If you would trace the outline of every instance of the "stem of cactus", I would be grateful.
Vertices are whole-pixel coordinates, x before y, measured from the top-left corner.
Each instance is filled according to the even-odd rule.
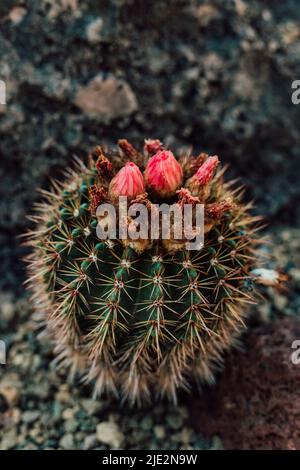
[[[121,140],[119,152],[110,152],[109,159],[101,148],[97,148],[97,161],[90,157],[88,166],[77,160],[73,169],[68,171],[64,183],[55,182],[50,192],[42,191],[44,201],[37,205],[33,219],[37,227],[28,234],[27,242],[32,248],[29,258],[29,284],[36,309],[43,321],[44,331],[53,339],[58,363],[68,366],[72,373],[81,373],[85,380],[94,384],[95,395],[113,393],[133,403],[151,399],[153,395],[166,395],[175,401],[179,389],[187,389],[195,379],[200,382],[212,382],[215,369],[222,364],[222,352],[232,345],[242,329],[249,305],[254,302],[251,271],[256,267],[256,250],[260,242],[256,235],[258,219],[248,214],[252,206],[242,204],[242,189],[232,189],[232,183],[224,182],[222,169],[217,168],[218,158],[205,155],[178,160],[156,140],[147,140],[142,153],[125,140]],[[96,207],[103,201],[110,201],[117,205],[117,195],[128,195],[131,200],[136,198],[149,205],[158,200],[170,203],[186,201],[194,203],[201,200],[205,205],[205,243],[201,251],[187,251],[182,243],[177,245],[174,240],[158,240],[154,243],[135,244],[125,240],[99,240],[96,234],[97,220]]]

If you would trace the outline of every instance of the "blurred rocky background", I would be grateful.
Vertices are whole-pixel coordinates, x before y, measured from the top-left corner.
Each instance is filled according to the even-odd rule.
[[[290,343],[299,330],[298,320],[294,318],[300,311],[300,209],[300,126],[300,106],[291,104],[292,82],[300,78],[300,9],[297,0],[202,0],[30,0],[24,1],[0,0],[0,77],[7,85],[7,104],[0,107],[0,338],[4,338],[9,346],[7,366],[0,366],[0,448],[95,448],[99,447],[154,448],[275,448],[300,448],[299,395],[300,368],[289,363]],[[205,390],[203,399],[195,392],[192,397],[182,396],[178,407],[162,403],[152,408],[133,413],[108,400],[96,403],[89,401],[89,390],[69,387],[64,374],[58,374],[50,367],[51,349],[37,341],[30,320],[30,306],[24,293],[24,266],[20,260],[25,251],[17,237],[28,227],[26,216],[37,197],[36,188],[49,186],[49,177],[56,177],[71,161],[74,154],[84,157],[97,144],[114,144],[121,136],[141,146],[144,137],[159,138],[176,150],[193,146],[194,152],[201,150],[216,154],[230,164],[230,174],[241,177],[249,196],[257,201],[257,212],[265,215],[274,244],[274,262],[289,274],[290,280],[285,291],[269,295],[268,301],[258,308],[244,343],[245,353],[229,355],[225,371],[213,391]],[[259,375],[265,388],[260,390],[257,380],[248,377]],[[281,381],[294,381],[296,386],[284,388]],[[297,404],[292,414],[287,403],[290,399]],[[256,352],[247,360],[247,348],[254,348]],[[189,410],[198,405],[197,414],[191,417]],[[274,354],[278,357],[277,368],[271,362]],[[275,402],[268,398],[275,396],[281,397]],[[266,374],[269,366],[275,373]]]

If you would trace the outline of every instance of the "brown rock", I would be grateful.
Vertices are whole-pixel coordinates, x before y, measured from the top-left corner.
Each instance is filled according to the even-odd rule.
[[[138,106],[136,98],[129,85],[125,82],[114,77],[110,77],[106,79],[102,79],[101,77],[95,77],[87,86],[82,87],[78,90],[74,100],[75,105],[79,107],[87,116],[98,119],[104,122],[109,122],[115,119],[128,116],[137,110]]]

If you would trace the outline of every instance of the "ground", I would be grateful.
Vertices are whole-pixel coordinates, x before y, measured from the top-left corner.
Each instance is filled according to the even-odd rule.
[[[0,336],[10,344],[7,366],[0,366],[0,444],[2,448],[39,447],[164,447],[173,448],[240,447],[299,448],[297,410],[290,412],[286,400],[300,401],[297,392],[298,369],[289,362],[289,342],[299,334],[299,256],[300,198],[299,127],[300,107],[291,102],[291,83],[300,77],[300,10],[297,1],[215,0],[208,1],[186,0],[105,0],[101,2],[90,0],[2,0],[0,7],[0,79],[6,82],[7,104],[0,106],[0,284],[1,294]],[[284,292],[267,292],[267,300],[253,311],[248,323],[248,332],[243,341],[246,353],[251,346],[253,374],[263,375],[259,359],[275,367],[267,353],[269,348],[280,357],[278,375],[267,376],[266,389],[253,395],[257,398],[243,408],[243,394],[247,395],[258,386],[244,371],[249,365],[243,354],[234,353],[228,356],[223,374],[218,379],[215,388],[204,391],[204,399],[197,393],[181,397],[179,407],[160,402],[153,408],[133,412],[108,399],[95,403],[89,401],[90,389],[66,384],[64,372],[58,374],[51,365],[51,346],[36,338],[30,316],[31,308],[24,289],[25,269],[21,259],[25,252],[18,237],[29,226],[26,217],[38,196],[35,189],[49,186],[49,177],[56,176],[70,163],[74,154],[84,158],[96,144],[114,144],[118,138],[127,138],[139,146],[146,137],[160,138],[176,151],[193,146],[194,152],[205,150],[230,164],[229,174],[240,177],[246,188],[246,196],[256,198],[256,212],[264,215],[274,244],[274,264],[288,272],[290,279]],[[278,395],[284,381],[296,386],[286,388],[281,402],[264,415],[265,394]],[[203,411],[202,402],[218,408],[216,414]],[[201,403],[197,408],[197,422],[190,415],[195,403]],[[235,377],[241,377],[243,388],[239,389]],[[232,403],[239,403],[239,414],[235,413]]]

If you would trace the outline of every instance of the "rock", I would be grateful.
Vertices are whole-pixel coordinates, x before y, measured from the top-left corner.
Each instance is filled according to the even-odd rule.
[[[97,435],[95,434],[90,435],[86,436],[84,440],[83,447],[84,450],[88,450],[96,447],[98,442]]]
[[[15,374],[10,374],[12,375],[6,375],[0,383],[0,394],[2,394],[5,398],[7,402],[10,406],[13,406],[17,404],[19,400],[20,394],[19,389],[20,391],[20,384]]]
[[[298,268],[294,268],[290,269],[289,273],[292,279],[298,283],[300,283],[300,269]]]
[[[87,413],[89,416],[97,415],[102,411],[103,407],[103,402],[99,401],[100,400],[89,399],[85,399],[81,402],[84,409]]]
[[[11,411],[11,415],[12,421],[16,424],[17,424],[21,421],[22,415],[22,413],[20,409],[18,408],[13,408]]]
[[[10,322],[13,319],[15,312],[14,304],[13,304],[11,296],[4,295],[0,295],[0,304],[1,316],[6,322]]]
[[[11,430],[6,432],[2,439],[0,443],[0,450],[8,450],[14,448],[18,444],[18,440],[15,429],[13,429]]]
[[[260,323],[267,323],[271,318],[271,306],[269,302],[267,302],[260,304],[255,310],[255,315]]]
[[[66,434],[60,439],[59,444],[59,445],[62,449],[66,450],[70,450],[74,449],[74,439],[72,434]]]
[[[220,20],[221,18],[221,14],[219,10],[214,6],[207,3],[205,4],[201,5],[197,8],[196,13],[196,17],[201,28],[207,28],[213,21]]]
[[[88,24],[86,28],[86,37],[93,45],[101,40],[101,32],[103,28],[103,19],[100,17],[95,19],[89,23]]]
[[[152,429],[153,425],[153,421],[151,416],[149,415],[142,419],[142,420],[140,424],[141,428],[146,431]]]
[[[76,408],[67,408],[63,411],[62,416],[64,420],[69,420],[73,418],[76,412]]]
[[[164,439],[166,435],[166,431],[164,427],[159,425],[155,425],[157,426],[154,426],[153,431],[156,438],[162,440],[160,439]]]
[[[69,388],[61,387],[60,391],[56,394],[56,400],[61,403],[69,403],[71,400],[71,395],[68,389]]]
[[[137,110],[138,106],[136,98],[130,87],[127,83],[112,76],[105,79],[99,76],[98,76],[89,82],[89,84],[78,89],[77,93],[74,99],[74,104],[80,108],[88,117],[98,119],[103,122],[108,123],[115,119],[128,116]]]
[[[21,7],[15,7],[11,9],[9,13],[9,18],[11,22],[15,25],[18,25],[23,19],[27,12],[27,11],[25,8]]]
[[[79,426],[79,424],[76,419],[70,419],[66,421],[65,420],[64,427],[66,432],[69,433],[75,433]]]
[[[96,432],[98,441],[107,445],[111,448],[117,449],[121,448],[122,444],[124,440],[124,436],[121,432],[118,425],[113,422],[102,422],[97,425]]]
[[[40,412],[38,411],[25,411],[22,416],[22,421],[25,423],[30,424],[37,420],[39,418],[40,414]]]
[[[38,447],[32,443],[29,443],[27,444],[21,449],[26,450],[38,450]]]
[[[193,434],[193,430],[190,428],[184,427],[181,433],[180,437],[180,441],[184,444],[189,444],[191,442]]]
[[[279,311],[284,313],[284,311],[288,303],[288,299],[287,297],[283,295],[278,295],[278,294],[274,296],[274,304],[275,306]]]
[[[223,444],[221,440],[218,436],[214,436],[212,440],[212,443],[211,450],[224,450]]]

